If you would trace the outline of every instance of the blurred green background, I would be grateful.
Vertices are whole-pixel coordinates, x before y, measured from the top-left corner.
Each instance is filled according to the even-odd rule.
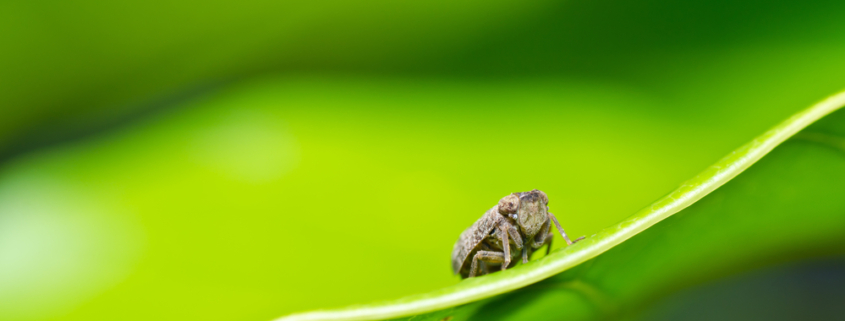
[[[629,216],[743,143],[816,100],[845,87],[845,2],[691,1],[568,1],[367,1],[363,2],[55,1],[4,1],[0,8],[0,320],[265,320],[296,311],[370,302],[436,289],[460,281],[450,270],[449,255],[458,234],[507,193],[537,188],[549,193],[550,206],[570,235],[588,235]]]

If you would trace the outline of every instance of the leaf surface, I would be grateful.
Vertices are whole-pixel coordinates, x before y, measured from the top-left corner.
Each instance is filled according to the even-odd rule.
[[[685,182],[676,190],[614,226],[609,227],[571,246],[558,250],[543,258],[509,270],[477,278],[465,280],[458,284],[428,293],[406,297],[398,300],[331,311],[318,311],[291,315],[278,320],[349,320],[384,319],[432,312],[488,298],[532,284],[563,272],[600,255],[686,208],[733,179],[801,130],[841,107],[845,102],[845,91],[828,98],[793,116],[734,151],[693,178]],[[725,255],[716,251],[710,255],[702,251],[691,253],[692,247],[674,246],[672,255],[656,254],[650,260],[641,253],[642,244],[652,242],[644,236],[627,249],[616,250],[609,258],[601,257],[597,262],[609,262],[582,272],[594,277],[590,282],[578,279],[561,282],[565,290],[583,293],[588,302],[597,302],[603,314],[612,314],[618,312],[618,295],[626,294],[631,298],[649,289],[648,277],[615,276],[610,271],[642,271],[648,268],[660,268],[648,265],[661,260],[679,260],[694,266],[698,259]],[[825,127],[802,136],[807,143],[801,145],[806,151],[787,151],[805,164],[794,165],[814,170],[829,167],[842,171],[842,158],[838,136],[824,132],[840,128],[826,123]],[[697,213],[686,216],[701,220],[711,219],[710,224],[692,223],[684,229],[662,229],[648,235],[654,238],[679,238],[683,240],[693,239],[711,250],[714,243],[701,235],[709,229],[718,236],[721,224],[728,225],[734,220],[756,222],[765,218],[748,214],[729,216],[721,222],[707,213]],[[757,229],[749,229],[737,223],[730,231],[756,233],[770,238],[750,238],[752,244],[771,245],[765,241],[773,237],[777,240],[786,240],[788,234],[780,234],[780,228],[791,225],[791,219],[775,224],[759,224]],[[684,268],[652,270],[647,276],[655,277],[655,282],[666,280],[668,275],[684,273]],[[783,175],[771,174],[778,179],[805,177],[798,173]],[[774,183],[753,186],[790,186],[790,181],[778,181]],[[556,304],[539,306],[562,311],[569,310]],[[741,186],[733,189],[745,189],[747,195],[756,195],[752,187]],[[618,288],[619,293],[610,297],[605,287]],[[722,238],[723,246],[731,246],[732,239]],[[706,204],[703,209],[695,208],[688,212],[706,211]],[[480,313],[490,313],[490,309],[480,309]],[[842,204],[834,203],[828,211]],[[430,317],[439,318],[443,313],[438,313]],[[716,210],[717,214],[726,215],[724,211]],[[793,194],[802,190],[791,188]],[[497,307],[504,305],[497,303],[490,303]],[[817,159],[822,164],[812,164]],[[837,188],[824,187],[829,191]],[[778,160],[786,156],[777,155]],[[720,196],[710,198],[718,200]]]

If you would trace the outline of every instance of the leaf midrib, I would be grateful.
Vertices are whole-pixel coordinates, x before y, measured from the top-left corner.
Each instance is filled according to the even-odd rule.
[[[515,268],[482,277],[465,280],[455,285],[427,293],[379,303],[335,310],[309,312],[290,315],[276,320],[359,320],[382,319],[413,315],[444,309],[486,298],[529,285],[559,273],[595,257],[694,203],[740,174],[776,147],[809,125],[845,105],[845,91],[833,95],[794,115],[726,156],[683,184],[671,193],[613,226],[606,228],[578,243],[555,251],[543,258]],[[845,141],[835,136],[813,133],[800,138],[827,144],[839,148],[845,148]]]

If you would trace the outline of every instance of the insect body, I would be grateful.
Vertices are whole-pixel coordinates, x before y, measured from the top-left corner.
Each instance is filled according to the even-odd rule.
[[[470,227],[463,232],[453,248],[452,257],[452,266],[455,274],[459,274],[464,278],[503,270],[516,264],[516,260],[521,253],[522,262],[526,264],[532,252],[547,244],[547,254],[551,247],[552,235],[549,229],[552,221],[555,225],[567,244],[572,244],[554,215],[548,211],[548,196],[543,192],[536,189],[528,192],[514,193],[501,199],[498,204],[490,209]]]

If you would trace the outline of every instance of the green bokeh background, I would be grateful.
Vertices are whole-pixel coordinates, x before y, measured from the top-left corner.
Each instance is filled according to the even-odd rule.
[[[9,1],[0,3],[0,243],[0,320],[265,320],[296,311],[363,303],[436,289],[459,281],[449,270],[449,254],[458,234],[505,194],[537,188],[549,193],[551,209],[572,236],[592,234],[647,205],[725,154],[795,112],[845,86],[845,3],[838,1],[797,2],[735,1],[493,1],[241,2],[159,1],[110,3],[98,1]]]

